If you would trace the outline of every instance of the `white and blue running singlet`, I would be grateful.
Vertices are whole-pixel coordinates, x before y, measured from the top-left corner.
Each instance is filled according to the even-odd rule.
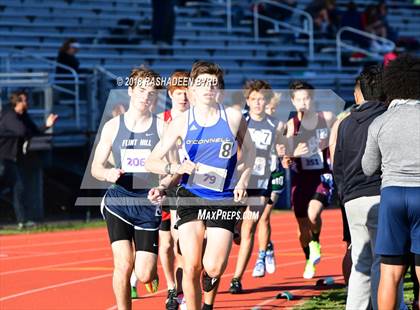
[[[271,173],[271,155],[273,147],[275,143],[276,135],[276,128],[275,121],[271,117],[267,116],[261,121],[256,121],[252,119],[248,112],[244,116],[247,123],[251,138],[256,148],[256,156],[252,173],[249,182],[248,189],[267,189]]]
[[[124,114],[120,115],[120,122],[118,132],[112,144],[112,152],[116,168],[124,169],[125,173],[117,180],[116,184],[111,185],[106,192],[102,202],[101,209],[103,214],[103,207],[109,212],[137,229],[146,230],[158,230],[161,219],[161,207],[152,205],[147,199],[147,194],[149,189],[158,185],[158,175],[147,172],[144,166],[146,160],[155,146],[159,141],[159,137],[157,127],[157,118],[153,115],[151,126],[146,131],[138,133],[130,131],[125,125]]]
[[[201,126],[195,119],[194,111],[194,107],[190,108],[188,112],[188,129],[183,144],[184,149],[190,160],[199,166],[190,176],[185,174],[182,179],[181,185],[195,195],[202,198],[214,200],[220,200],[233,197],[233,190],[236,184],[234,177],[234,173],[237,161],[237,141],[229,126],[225,109],[219,103],[219,118],[216,124],[206,127]]]
[[[115,163],[116,168],[120,168],[126,172],[118,179],[117,184],[122,186],[128,190],[137,193],[142,193],[146,192],[151,188],[158,185],[158,175],[150,173],[145,170],[145,162],[159,141],[159,138],[157,126],[157,117],[153,114],[151,126],[145,132],[134,132],[128,129],[125,124],[124,117],[125,113],[120,116],[120,122],[118,132],[112,144],[112,153]]]

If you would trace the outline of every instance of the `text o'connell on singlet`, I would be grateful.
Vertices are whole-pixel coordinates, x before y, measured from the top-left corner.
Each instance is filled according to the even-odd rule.
[[[314,173],[326,173],[331,171],[329,166],[330,160],[329,147],[328,149],[330,130],[328,127],[322,112],[316,114],[318,115],[317,124],[315,128],[311,130],[306,129],[302,124],[297,115],[293,117],[294,131],[293,141],[294,143],[293,149],[295,149],[299,143],[307,143],[309,154],[296,159],[296,172],[301,173],[309,172]]]
[[[276,130],[275,120],[267,115],[262,121],[256,121],[252,119],[250,115],[247,112],[244,116],[248,124],[248,129],[256,149],[256,156],[252,173],[249,182],[248,189],[267,189],[271,173],[270,167],[271,165],[271,154],[275,142]]]
[[[157,117],[152,114],[152,122],[150,127],[144,132],[133,132],[126,127],[124,117],[125,113],[120,115],[118,132],[112,144],[112,152],[114,159],[116,168],[124,169],[125,173],[117,180],[117,184],[132,192],[139,193],[147,192],[151,188],[158,185],[159,180],[158,175],[145,171],[145,162],[158,142],[159,142],[159,137],[157,127]]]
[[[195,120],[194,107],[191,107],[188,112],[188,127],[186,136],[183,142],[184,151],[192,162],[198,164],[198,168],[190,175],[184,175],[182,179],[181,185],[195,195],[202,198],[214,200],[220,200],[233,197],[233,190],[236,184],[234,177],[237,159],[237,141],[229,126],[226,112],[223,106],[219,104],[219,118],[216,124],[206,127],[202,126]]]

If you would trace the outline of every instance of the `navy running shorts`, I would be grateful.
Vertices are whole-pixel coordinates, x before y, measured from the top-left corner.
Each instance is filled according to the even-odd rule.
[[[380,255],[404,255],[411,252],[418,255],[420,254],[420,187],[402,187],[390,186],[382,189],[379,211],[379,215],[376,245],[376,253]]]

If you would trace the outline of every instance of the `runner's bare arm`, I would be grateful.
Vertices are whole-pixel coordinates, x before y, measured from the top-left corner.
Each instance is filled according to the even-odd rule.
[[[334,160],[335,152],[338,135],[338,129],[341,122],[344,118],[342,119],[337,119],[333,125],[331,129],[330,137],[329,142],[329,146],[331,163],[333,166]]]
[[[176,142],[178,138],[184,138],[185,134],[186,126],[186,118],[185,113],[183,113],[169,124],[167,129],[161,140],[158,144],[153,150],[148,159],[146,160],[145,167],[150,172],[163,175],[168,174],[165,170],[167,164],[167,160],[165,158],[173,147],[176,146]]]
[[[282,157],[285,155],[287,140],[285,134],[284,134],[286,126],[287,125],[280,121],[276,129],[276,135],[275,148],[277,155],[277,156]]]
[[[328,111],[324,111],[323,114],[325,120],[327,124],[328,128],[331,128],[334,124],[337,118],[336,117],[333,112]]]
[[[101,181],[105,181],[114,182],[118,179],[120,175],[124,173],[121,169],[115,168],[105,168],[112,149],[112,143],[115,137],[117,131],[119,120],[118,118],[113,118],[104,125],[102,130],[101,135],[99,142],[96,147],[91,170],[92,176]]]
[[[286,145],[285,143],[286,149],[286,155],[290,157],[293,157],[294,149],[294,144],[293,140],[294,136],[294,126],[293,119],[290,119],[286,124],[286,126],[285,131],[286,129],[285,137]]]
[[[255,160],[256,154],[255,146],[252,140],[249,132],[247,127],[247,123],[244,118],[240,115],[239,123],[239,127],[237,136],[238,142],[242,146],[243,162],[244,166],[240,177],[237,184],[236,188],[241,189],[246,189],[248,186],[249,178],[250,178]]]

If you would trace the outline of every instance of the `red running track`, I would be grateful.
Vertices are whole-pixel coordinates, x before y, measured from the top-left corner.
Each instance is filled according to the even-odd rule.
[[[112,288],[112,257],[106,228],[73,231],[26,234],[7,236],[0,236],[0,309],[43,309],[116,309]],[[296,236],[297,225],[292,212],[275,213],[272,217],[272,238],[275,248],[277,268],[276,273],[262,278],[252,278],[251,273],[257,254],[257,247],[254,248],[250,263],[243,279],[244,294],[232,295],[227,292],[234,269],[239,246],[233,246],[229,263],[221,282],[219,295],[216,300],[215,309],[250,309],[256,306],[261,309],[290,308],[310,297],[320,293],[320,288],[314,286],[318,277],[333,276],[338,283],[342,283],[341,270],[341,260],[346,245],[341,241],[342,231],[340,210],[326,210],[323,214],[323,228],[321,236],[322,256],[321,262],[317,267],[316,278],[309,280],[303,279],[304,257]],[[164,309],[164,302],[166,298],[166,285],[161,267],[159,264],[160,290],[155,295],[147,294],[143,285],[139,286],[140,299],[133,301],[133,309]],[[284,289],[293,293],[295,298],[292,302],[275,298],[276,294]]]

